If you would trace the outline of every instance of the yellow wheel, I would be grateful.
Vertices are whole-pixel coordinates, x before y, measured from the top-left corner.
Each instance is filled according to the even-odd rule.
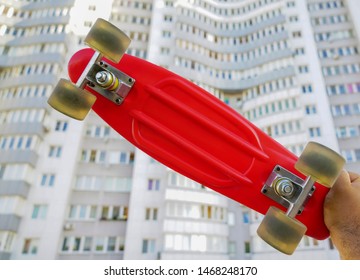
[[[307,229],[305,225],[294,219],[289,217],[283,212],[275,207],[270,207],[262,222],[257,230],[257,234],[267,243],[276,249],[286,254],[290,255],[294,252],[301,240],[305,233]]]
[[[96,100],[96,97],[90,93],[76,86],[69,81],[62,78],[54,89],[52,94],[48,100],[49,105],[60,112],[68,116],[78,120],[83,120],[86,116],[92,107],[92,106]]]
[[[328,187],[332,187],[343,168],[345,163],[345,159],[334,151],[318,143],[313,142],[309,142],[300,156],[296,164],[295,163],[295,168],[304,174],[312,177],[318,182]]]
[[[102,19],[98,19],[92,27],[85,39],[85,43],[94,49],[98,51],[107,58],[115,62],[119,62],[121,58],[126,51],[131,41],[129,37],[123,32],[113,25],[107,21]]]

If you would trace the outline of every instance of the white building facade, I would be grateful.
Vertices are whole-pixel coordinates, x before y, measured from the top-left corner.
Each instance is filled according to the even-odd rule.
[[[46,101],[58,79],[66,76],[66,63],[73,52],[79,47],[87,31],[97,17],[107,18],[131,37],[133,41],[128,52],[174,71],[200,85],[220,98],[298,155],[308,140],[320,142],[342,153],[347,160],[349,170],[358,171],[360,166],[360,151],[358,147],[360,131],[359,19],[353,13],[359,6],[358,1],[314,1],[253,0],[237,1],[191,0],[171,0],[55,1],[0,1],[0,259],[288,259],[337,259],[338,255],[330,240],[318,241],[305,237],[294,255],[289,257],[276,252],[257,237],[256,230],[262,216],[168,169],[132,146],[92,112],[83,123],[72,120],[50,109]]]

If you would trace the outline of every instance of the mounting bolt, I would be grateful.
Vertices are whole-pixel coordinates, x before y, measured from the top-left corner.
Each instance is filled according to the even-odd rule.
[[[96,73],[96,76],[95,76],[97,83],[105,87],[111,85],[112,81],[112,77],[111,74],[105,71],[103,71]]]
[[[117,88],[119,85],[119,80],[111,73],[107,71],[101,71],[97,73],[96,72],[95,78],[98,85],[111,91],[117,89]]]
[[[295,189],[293,184],[289,179],[285,178],[278,178],[274,180],[273,184],[272,184],[276,193],[281,196],[286,197],[291,197],[294,193]]]

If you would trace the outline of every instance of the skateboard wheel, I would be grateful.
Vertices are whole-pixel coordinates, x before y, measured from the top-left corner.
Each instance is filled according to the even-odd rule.
[[[123,55],[126,51],[131,41],[129,37],[123,32],[113,25],[107,21],[99,18],[94,24],[90,30],[84,41],[88,45],[94,49],[98,51],[107,58],[117,63],[119,62]]]
[[[61,79],[56,86],[53,91],[48,101],[49,105],[60,112],[68,116],[78,120],[83,120],[86,116],[92,107],[92,106],[96,100],[96,97],[90,93],[76,86],[69,81],[64,79]]]
[[[276,249],[283,253],[290,255],[294,252],[301,240],[305,233],[307,229],[305,225],[294,219],[289,217],[282,211],[275,207],[270,207],[262,222],[257,230],[257,234],[267,243]]]
[[[306,175],[314,178],[318,182],[328,187],[332,187],[343,168],[345,163],[345,159],[334,151],[318,143],[313,142],[309,142],[300,156],[298,160],[295,165],[296,169]]]

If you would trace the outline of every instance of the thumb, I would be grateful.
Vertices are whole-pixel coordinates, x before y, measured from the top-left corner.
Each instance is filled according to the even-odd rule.
[[[354,187],[360,187],[360,175],[356,173],[352,172],[349,172],[349,174],[350,180]]]
[[[346,170],[342,170],[339,176],[335,182],[329,193],[334,193],[332,194],[338,193],[336,194],[344,192],[348,189],[351,188],[351,182],[353,181],[352,179],[356,180],[356,178],[351,178],[351,176]],[[358,178],[359,179],[360,181],[360,178]]]

